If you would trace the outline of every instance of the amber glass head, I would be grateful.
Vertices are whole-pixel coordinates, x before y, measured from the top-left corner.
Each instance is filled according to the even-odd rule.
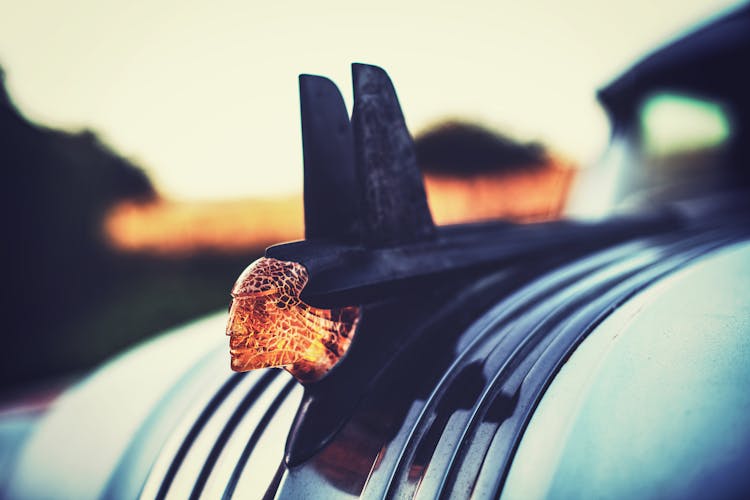
[[[309,306],[300,299],[300,294],[308,280],[307,270],[301,264],[269,258],[261,258],[249,265],[239,277],[232,290],[232,300],[226,332],[230,337],[231,369],[240,372],[269,367],[284,367],[301,382],[310,382],[319,380],[338,362],[348,349],[359,319],[359,308],[355,306],[332,309],[322,309]]]

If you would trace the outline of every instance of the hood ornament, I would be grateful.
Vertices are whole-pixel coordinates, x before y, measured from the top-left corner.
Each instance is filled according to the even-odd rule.
[[[325,261],[332,259],[334,266],[341,252],[349,253],[350,248],[365,249],[415,243],[434,238],[434,228],[414,150],[393,86],[385,71],[375,66],[354,63],[352,67],[354,87],[354,109],[351,121],[338,88],[328,78],[312,75],[300,75],[300,88],[304,169],[305,241],[319,249],[313,252]],[[298,256],[282,257],[267,252],[265,257],[253,262],[239,277],[232,291],[232,301],[226,333],[230,338],[231,369],[239,372],[268,367],[283,367],[302,383],[317,382],[345,355],[355,333],[360,316],[360,308],[346,303],[312,305],[302,298],[303,291],[309,280],[308,262]]]

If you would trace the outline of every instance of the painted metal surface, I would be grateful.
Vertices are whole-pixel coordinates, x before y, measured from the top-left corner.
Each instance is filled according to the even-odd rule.
[[[25,452],[14,479],[12,497],[29,498],[44,492],[73,497],[148,498],[253,497],[304,498],[462,497],[491,498],[501,492],[523,435],[546,389],[577,346],[606,318],[637,294],[677,270],[690,270],[694,261],[742,238],[747,229],[736,226],[721,229],[699,228],[624,243],[563,260],[528,262],[438,286],[426,296],[396,298],[365,310],[363,324],[374,332],[389,330],[400,344],[352,400],[339,425],[319,451],[298,464],[284,465],[284,443],[302,397],[302,388],[281,371],[230,375],[224,350],[205,349],[223,342],[221,317],[195,325],[192,334],[211,341],[195,348],[205,354],[184,357],[185,365],[162,384],[146,384],[146,394],[129,391],[108,402],[97,387],[111,384],[120,375],[125,385],[134,366],[146,366],[162,349],[175,349],[181,334],[132,353],[102,372],[106,380],[82,385],[76,397],[49,415]],[[113,459],[104,461],[96,448],[70,446],[65,461],[50,460],[47,450],[58,446],[60,432],[72,443],[85,443],[120,418],[124,431],[112,438],[123,444],[106,451]],[[95,400],[100,407],[96,425],[78,418]],[[77,475],[76,481],[49,482],[63,474]],[[726,280],[726,268],[713,279]],[[96,446],[111,446],[101,438]],[[122,412],[144,405],[138,412]]]
[[[673,498],[739,498],[750,489],[750,406],[750,292],[750,244],[745,243],[727,248],[688,267],[643,292],[604,321],[570,358],[543,398],[520,445],[502,498],[619,498],[655,496]]]

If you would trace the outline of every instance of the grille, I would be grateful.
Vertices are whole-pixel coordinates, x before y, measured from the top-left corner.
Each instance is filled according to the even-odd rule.
[[[226,375],[226,353],[222,352],[214,360],[224,368],[224,375],[206,383],[213,390],[205,390],[169,437],[155,461],[141,494],[141,498],[228,498],[234,496],[241,498],[256,498],[262,496],[269,487],[273,487],[282,459],[285,439],[302,394],[302,388],[285,372],[274,370]]]

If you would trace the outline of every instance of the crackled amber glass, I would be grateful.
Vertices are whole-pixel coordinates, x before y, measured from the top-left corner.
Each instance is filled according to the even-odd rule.
[[[301,264],[269,258],[261,258],[254,262],[243,271],[232,289],[232,301],[226,333],[230,336],[231,369],[240,372],[269,367],[284,367],[300,381],[307,382],[318,380],[330,370],[348,349],[359,319],[359,308],[355,306],[332,309],[315,308],[303,302],[299,295],[309,279],[307,271]]]

